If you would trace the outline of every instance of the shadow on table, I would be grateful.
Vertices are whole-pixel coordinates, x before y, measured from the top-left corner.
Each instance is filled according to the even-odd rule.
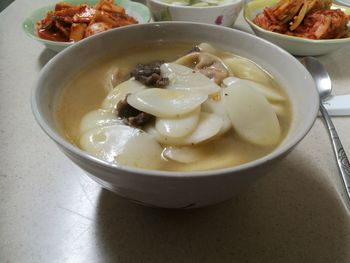
[[[7,6],[11,4],[14,0],[1,0],[0,3],[0,12],[4,10]]]
[[[232,200],[215,206],[193,210],[173,210],[146,208],[128,202],[105,190],[101,192],[96,218],[96,229],[99,252],[106,262],[226,262],[345,262],[349,240],[345,233],[349,232],[348,219],[337,196],[325,185],[311,178],[317,178],[318,169],[299,169],[292,163],[298,163],[290,159],[287,169],[285,163],[283,170],[280,165],[274,174],[270,174],[252,186],[245,192]]]
[[[46,48],[40,53],[38,61],[38,65],[40,69],[44,67],[54,56],[59,54],[49,49]]]

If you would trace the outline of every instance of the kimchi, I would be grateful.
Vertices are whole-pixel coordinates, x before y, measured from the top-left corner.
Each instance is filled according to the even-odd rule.
[[[331,9],[332,4],[332,0],[281,0],[274,6],[265,8],[262,13],[257,15],[253,22],[264,29],[275,32],[312,39],[332,39],[348,37],[349,35],[349,29],[348,25],[350,18],[350,16],[346,15],[341,9]]]
[[[54,10],[50,10],[43,19],[37,23],[37,33],[40,38],[54,41],[69,42],[75,42],[92,35],[114,28],[139,23],[136,19],[126,14],[125,9],[122,7],[114,3],[113,0],[101,0],[94,6],[89,6],[88,4],[84,3],[78,5],[62,2],[56,4]]]

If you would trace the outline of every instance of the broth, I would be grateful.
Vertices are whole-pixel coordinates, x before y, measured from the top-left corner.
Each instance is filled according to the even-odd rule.
[[[137,63],[148,63],[157,60],[162,60],[166,62],[172,62],[186,54],[194,47],[193,43],[158,43],[144,47],[133,48],[122,54],[118,54],[100,60],[82,71],[65,85],[57,104],[56,119],[65,137],[73,144],[81,148],[81,136],[80,127],[81,121],[85,115],[91,111],[99,109],[102,103],[112,88],[111,81],[111,76],[117,68],[120,76],[124,80],[128,79],[129,74]],[[194,145],[184,146],[178,147],[186,152],[190,152],[189,148],[195,148],[197,159],[192,162],[183,162],[175,161],[160,155],[161,163],[156,168],[141,166],[143,168],[173,171],[185,171],[208,170],[230,167],[249,162],[253,160],[258,159],[268,154],[274,150],[287,134],[291,120],[291,107],[287,96],[283,89],[266,72],[261,69],[261,72],[266,75],[271,89],[276,91],[286,99],[278,103],[278,107],[283,110],[283,114],[277,114],[278,119],[281,130],[281,135],[278,143],[273,145],[256,145],[246,141],[233,129],[231,129],[220,137]],[[241,58],[233,54],[216,50],[215,55],[224,60],[231,58]],[[140,166],[137,164],[133,166]]]

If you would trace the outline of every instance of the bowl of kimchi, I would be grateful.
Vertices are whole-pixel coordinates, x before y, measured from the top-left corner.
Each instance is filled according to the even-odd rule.
[[[244,8],[244,17],[256,35],[278,45],[294,55],[303,56],[315,56],[327,54],[350,44],[350,8],[334,4],[331,0],[253,0],[247,2]]]
[[[54,5],[46,6],[33,11],[22,23],[22,27],[26,34],[32,38],[43,44],[49,49],[58,52],[85,38],[95,34],[115,28],[135,24],[140,24],[149,22],[151,18],[148,8],[143,4],[126,0],[69,0],[58,2]]]

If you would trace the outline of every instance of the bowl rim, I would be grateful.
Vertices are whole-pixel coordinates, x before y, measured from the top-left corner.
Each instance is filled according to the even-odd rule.
[[[59,53],[54,57],[42,68],[33,85],[31,96],[31,106],[32,112],[37,122],[44,132],[56,143],[70,152],[86,161],[90,162],[105,169],[116,171],[120,170],[128,173],[139,174],[151,177],[156,177],[186,179],[197,177],[205,177],[230,175],[263,165],[286,154],[303,139],[312,127],[317,117],[319,106],[319,98],[314,81],[308,71],[291,54],[274,44],[251,34],[237,30],[208,24],[178,21],[176,22],[156,22],[144,24],[137,24],[118,28],[101,33],[82,40]],[[210,170],[194,171],[175,171],[153,170],[109,163],[91,155],[70,143],[57,131],[51,128],[39,110],[39,105],[40,85],[48,71],[55,65],[56,61],[60,61],[63,57],[75,51],[75,49],[79,49],[81,45],[85,45],[109,34],[116,34],[121,31],[130,30],[137,27],[153,28],[166,27],[172,26],[181,27],[195,26],[194,27],[210,28],[214,30],[220,30],[224,32],[222,33],[243,35],[256,41],[261,41],[266,45],[270,46],[276,49],[294,61],[298,62],[297,67],[302,70],[312,86],[310,87],[315,96],[310,97],[313,99],[313,108],[309,109],[310,114],[308,119],[304,120],[305,124],[301,130],[296,131],[296,135],[286,143],[285,142],[270,153],[258,159],[239,165],[231,167]]]
[[[68,42],[62,41],[56,41],[44,39],[39,37],[36,33],[36,24],[40,21],[33,22],[31,18],[37,13],[46,13],[50,10],[54,9],[56,3],[43,6],[31,11],[24,19],[21,24],[22,29],[26,34],[28,36],[33,39],[48,45],[54,45],[60,47],[67,47],[73,44],[78,43],[73,41]],[[134,9],[141,8],[143,9],[143,13],[147,14],[147,20],[143,23],[148,23],[152,20],[149,8],[145,5],[141,3],[130,0],[117,0],[122,7],[123,6],[123,2],[132,5],[130,6],[138,7]],[[77,4],[79,3],[96,2],[99,0],[66,0],[64,2]],[[28,29],[30,25],[33,25],[34,31]]]
[[[329,39],[319,39],[319,40],[300,37],[288,35],[280,33],[267,30],[257,25],[253,22],[251,17],[247,14],[247,5],[250,3],[246,3],[243,8],[243,16],[245,20],[253,29],[257,30],[266,35],[269,35],[277,39],[277,38],[298,43],[315,44],[321,45],[336,44],[350,42],[350,36],[346,37],[347,38]],[[337,8],[343,8],[350,11],[350,7],[337,4],[333,3],[332,8],[333,6]],[[254,2],[259,1],[261,0],[254,0],[250,2]]]
[[[235,2],[224,4],[224,5],[206,6],[185,6],[177,5],[166,3],[162,1],[158,0],[145,0],[148,2],[153,2],[166,7],[176,8],[181,9],[196,10],[217,9],[221,9],[226,7],[238,5],[243,3],[246,0],[232,0]]]

